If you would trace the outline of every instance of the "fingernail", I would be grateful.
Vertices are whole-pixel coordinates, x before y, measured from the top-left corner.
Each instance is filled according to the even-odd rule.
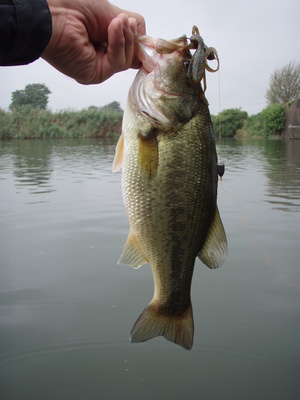
[[[126,29],[130,29],[129,20],[129,18],[127,14],[125,14],[125,25]]]
[[[137,22],[135,18],[129,18],[129,24],[131,32],[134,36],[137,35]]]
[[[137,35],[137,23],[136,19],[134,19],[132,32],[133,32],[134,35]]]

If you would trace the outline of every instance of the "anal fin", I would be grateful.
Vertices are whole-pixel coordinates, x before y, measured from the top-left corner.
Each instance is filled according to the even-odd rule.
[[[223,224],[221,220],[219,212],[218,207],[216,207],[215,215],[208,232],[203,245],[198,255],[201,261],[210,268],[212,269],[220,267],[224,262],[227,256],[227,250],[228,252],[227,244],[227,240],[226,235]]]
[[[135,237],[130,231],[126,242],[122,253],[118,262],[118,264],[125,264],[130,266],[134,268],[138,268],[147,263],[148,263],[148,260],[142,254]]]

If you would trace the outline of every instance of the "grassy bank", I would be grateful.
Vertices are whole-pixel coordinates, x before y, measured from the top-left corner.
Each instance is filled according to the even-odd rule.
[[[123,113],[119,107],[115,108],[118,103],[114,102],[107,107],[97,108],[90,108],[86,110],[76,111],[69,111],[67,110],[53,113],[48,110],[43,110],[27,106],[23,106],[8,112],[0,109],[0,139],[73,138],[103,138],[115,136],[120,136]],[[282,104],[275,104],[265,108],[263,111],[256,115],[248,116],[247,112],[237,109],[229,109],[222,111],[220,115],[216,116],[212,115],[212,121],[216,135],[220,134],[220,128],[223,137],[269,137],[280,134],[284,128],[285,124],[285,110]]]
[[[25,106],[11,112],[7,112],[0,109],[0,139],[34,139],[39,138],[43,139],[50,138],[88,138],[109,137],[120,134],[121,130],[122,116],[122,112],[118,112],[102,109],[80,110],[82,111],[64,111],[52,113],[50,110],[40,110]]]

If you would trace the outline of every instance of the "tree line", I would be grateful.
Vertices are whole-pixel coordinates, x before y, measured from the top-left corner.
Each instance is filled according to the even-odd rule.
[[[22,90],[17,90],[12,93],[12,100],[8,112],[0,109],[0,139],[25,138],[43,138],[106,137],[120,134],[123,113],[119,102],[115,101],[102,107],[91,106],[87,110],[52,112],[47,108],[50,91],[45,84],[29,84]],[[216,116],[212,115],[212,121],[216,135],[220,133],[225,137],[232,137],[238,134],[269,137],[269,135],[280,134],[285,125],[285,107],[296,99],[300,92],[300,64],[291,62],[281,69],[275,71],[271,74],[266,95],[268,105],[263,111],[256,115],[248,116],[247,112],[237,109],[226,109]]]
[[[44,84],[29,84],[22,90],[17,90],[12,93],[12,99],[8,112],[0,109],[0,139],[27,139],[40,138],[44,139],[49,138],[88,138],[108,137],[120,135],[123,113],[119,102],[114,101],[102,107],[98,107],[92,106],[87,109],[79,111],[73,111],[67,110],[56,112],[51,112],[47,108],[50,92],[49,88]]]
[[[46,109],[38,109],[31,106],[25,105],[16,109],[11,112],[6,112],[0,109],[0,139],[37,139],[80,138],[103,138],[115,136],[120,136],[121,130],[123,112],[114,109],[115,103],[112,107],[108,106],[99,108],[93,107],[79,111],[74,111],[66,110],[58,112],[52,112]]]
[[[285,126],[286,115],[285,112],[285,107],[281,104],[277,103],[268,106],[261,112],[259,114],[248,116],[247,112],[240,109],[227,109],[223,111],[217,116],[212,115],[211,118],[216,135],[222,134],[223,137],[246,136],[251,136],[268,137],[274,135],[280,135]]]

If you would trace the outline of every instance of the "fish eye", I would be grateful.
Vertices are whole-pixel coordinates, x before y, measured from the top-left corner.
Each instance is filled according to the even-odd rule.
[[[186,60],[184,63],[184,67],[186,70],[187,72],[190,66],[191,60]]]

